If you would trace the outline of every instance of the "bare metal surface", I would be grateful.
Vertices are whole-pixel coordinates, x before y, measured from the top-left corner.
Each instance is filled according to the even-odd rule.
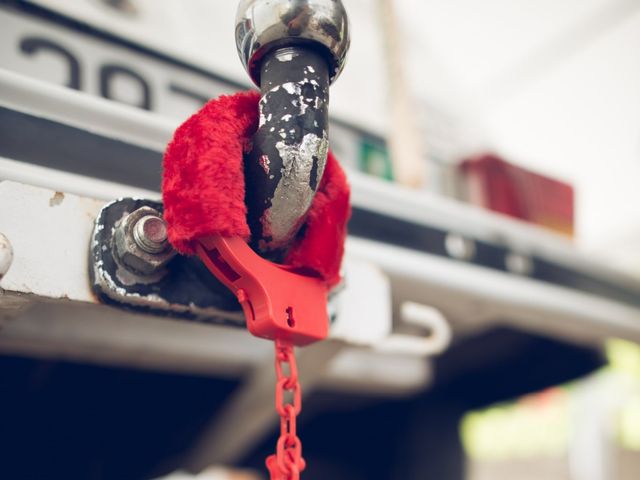
[[[168,248],[166,224],[163,219],[155,215],[147,215],[137,221],[134,227],[133,232],[134,239],[137,245],[145,251],[149,253],[160,253]]]
[[[346,12],[340,0],[242,0],[239,5],[236,17],[236,45],[243,64],[256,85],[260,85],[260,64],[263,57],[271,50],[285,46],[309,44],[325,51],[330,67],[330,78],[333,82],[340,73],[344,65],[350,42],[348,20]]]
[[[152,217],[159,218],[160,213],[150,207],[143,207],[126,216],[116,228],[113,245],[115,256],[126,271],[121,272],[121,276],[126,277],[129,273],[138,276],[161,278],[164,272],[164,268],[176,253],[165,241],[163,249],[156,249],[155,253],[149,252],[151,246],[159,247],[153,241],[145,237],[145,232],[134,233],[138,230],[144,230],[144,224]],[[144,220],[140,227],[135,228]]]
[[[311,187],[309,180],[313,164],[313,155],[322,158],[326,162],[328,147],[328,141],[326,133],[321,137],[311,133],[304,136],[299,144],[287,145],[283,142],[275,143],[283,162],[283,177],[276,189],[271,206],[265,213],[263,217],[263,228],[269,228],[268,233],[276,242],[280,239],[285,242],[294,236],[313,200],[315,192]]]

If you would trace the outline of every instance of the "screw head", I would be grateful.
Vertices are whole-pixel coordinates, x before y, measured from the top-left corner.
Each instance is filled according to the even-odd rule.
[[[508,270],[513,273],[521,275],[530,275],[534,268],[532,259],[528,256],[520,253],[514,252],[509,252],[505,257],[505,265]]]
[[[133,231],[133,236],[136,243],[140,248],[149,253],[159,253],[165,250],[168,246],[166,225],[163,219],[154,215],[146,215],[138,220],[135,225]]]
[[[459,260],[463,260],[467,261],[472,260],[476,252],[475,243],[473,240],[456,233],[448,233],[445,238],[445,249],[450,256]]]

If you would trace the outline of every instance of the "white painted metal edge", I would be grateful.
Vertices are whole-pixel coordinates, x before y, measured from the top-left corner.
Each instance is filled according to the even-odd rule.
[[[124,197],[131,197],[144,198],[152,200],[159,200],[161,196],[160,192],[135,187],[49,168],[9,159],[0,156],[0,181],[8,180],[61,192],[68,193],[101,200],[108,201]]]

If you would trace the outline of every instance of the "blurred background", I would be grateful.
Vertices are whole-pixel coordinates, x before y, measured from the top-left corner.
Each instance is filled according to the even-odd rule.
[[[640,1],[628,0],[342,0],[350,16],[352,45],[346,67],[331,91],[331,147],[346,167],[402,186],[474,205],[554,232],[584,254],[640,282]],[[464,414],[457,430],[467,459],[467,480],[630,480],[640,478],[640,346],[612,337],[605,342],[605,365],[584,378]],[[151,93],[147,103],[140,104],[140,80],[123,77],[112,83],[107,97],[151,111],[175,127],[210,97],[250,86],[233,44],[236,2],[228,0],[35,0],[31,2],[2,2],[6,5],[26,3],[85,24],[228,79],[230,83],[213,86],[194,73],[182,72],[178,78],[155,60],[134,64]],[[64,21],[35,28],[28,20],[3,18],[0,28],[0,57],[3,68],[98,96],[106,96],[98,81],[98,63],[110,59],[110,53],[91,39],[80,45],[66,40]],[[44,55],[36,62],[13,47],[13,39],[28,31],[58,39],[81,63],[83,81],[72,85],[58,57]]]

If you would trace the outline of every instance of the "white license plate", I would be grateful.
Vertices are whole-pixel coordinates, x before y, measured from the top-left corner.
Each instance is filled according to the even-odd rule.
[[[0,58],[2,67],[28,76],[148,110],[164,116],[181,119],[185,118],[210,98],[240,90],[242,86],[197,69],[186,66],[157,54],[127,46],[126,42],[110,41],[99,36],[70,29],[56,22],[3,8],[0,12]]]
[[[86,93],[154,112],[159,115],[182,121],[203,105],[208,99],[248,88],[250,84],[242,85],[213,72],[202,69],[177,59],[102,31],[74,26],[75,23],[57,15],[47,17],[0,6],[0,67],[34,78],[78,90]],[[372,142],[382,149],[385,143],[375,135],[365,134],[358,128],[332,120],[330,130],[332,149],[344,165],[355,168],[362,164],[362,156]]]

